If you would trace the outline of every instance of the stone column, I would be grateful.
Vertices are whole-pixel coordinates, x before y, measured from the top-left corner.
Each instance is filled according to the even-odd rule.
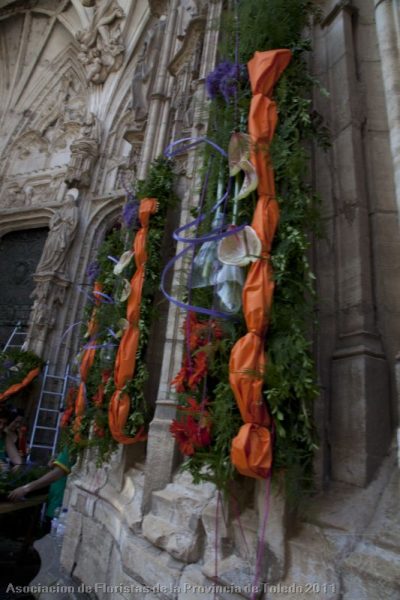
[[[400,19],[399,18],[400,6],[397,0],[374,0],[375,6],[376,28],[378,39],[381,59],[383,79],[387,108],[387,113],[390,131],[390,139],[394,169],[397,204],[400,211],[400,28]]]
[[[184,315],[175,305],[171,304],[168,310],[168,322],[164,346],[164,354],[157,399],[155,415],[150,427],[147,449],[146,476],[143,497],[143,509],[146,513],[150,507],[151,495],[153,491],[162,489],[172,480],[172,474],[177,463],[177,455],[175,442],[169,431],[169,426],[176,413],[176,402],[175,395],[170,386],[171,381],[180,367],[183,354],[183,339],[182,327]],[[203,53],[203,70],[201,76],[213,68],[215,60],[218,36],[218,32],[215,24],[220,16],[222,2],[215,0],[209,4]],[[192,180],[192,175],[198,166],[192,158],[187,160],[185,171],[188,175],[182,177],[177,191],[182,200],[180,211],[180,226],[191,220],[190,210],[195,202],[196,194],[196,185]],[[172,295],[178,295],[187,278],[187,266],[180,261],[175,266],[172,281]],[[204,103],[204,98],[195,98],[199,104]],[[198,135],[195,124],[192,135]],[[156,98],[161,97],[161,93],[157,92]],[[148,126],[146,136],[152,128]],[[182,249],[178,243],[177,252]],[[172,29],[174,36],[176,31]]]
[[[386,103],[387,116],[389,127],[390,141],[393,165],[396,197],[398,209],[400,216],[400,5],[398,0],[374,0],[375,10],[376,29],[378,38]],[[400,381],[399,360],[400,355],[398,353],[396,363],[397,405],[397,421],[399,420],[400,410]],[[399,428],[398,443],[400,447],[400,428]]]
[[[356,14],[351,2],[341,2],[334,5],[322,24],[325,29],[326,59],[331,97],[331,114],[333,191],[334,213],[332,217],[332,249],[335,260],[335,280],[330,283],[331,293],[336,296],[336,348],[333,355],[331,378],[330,442],[332,475],[334,479],[365,487],[371,479],[390,443],[390,420],[388,370],[375,320],[375,302],[373,284],[371,235],[369,217],[369,201],[366,180],[367,166],[364,153],[363,125],[366,119],[356,65],[356,56],[353,37]]]

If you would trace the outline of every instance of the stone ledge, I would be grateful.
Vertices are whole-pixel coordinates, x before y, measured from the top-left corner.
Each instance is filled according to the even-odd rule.
[[[138,536],[130,534],[126,531],[122,531],[120,543],[122,566],[124,572],[128,574],[136,581],[143,585],[153,587],[162,584],[172,589],[177,587],[184,564],[174,559],[167,553],[157,548],[146,540]]]

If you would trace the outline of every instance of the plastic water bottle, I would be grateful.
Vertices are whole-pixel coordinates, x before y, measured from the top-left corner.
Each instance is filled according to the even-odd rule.
[[[65,534],[66,524],[67,514],[68,510],[67,508],[63,508],[60,515],[58,519],[58,523],[56,533],[57,542],[59,546],[62,546],[64,534]]]
[[[57,529],[59,522],[59,518],[61,509],[62,508],[58,507],[54,510],[54,515],[51,521],[51,529],[50,534],[52,537],[56,537],[57,533]]]

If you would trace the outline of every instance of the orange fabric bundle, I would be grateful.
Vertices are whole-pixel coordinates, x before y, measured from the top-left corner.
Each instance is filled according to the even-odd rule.
[[[256,169],[259,180],[258,191],[259,197],[253,217],[252,226],[262,243],[261,258],[251,265],[243,290],[243,310],[248,333],[236,342],[231,352],[229,368],[230,373],[229,380],[243,420],[245,422],[232,442],[231,459],[238,471],[244,475],[256,478],[267,478],[272,464],[272,451],[271,434],[267,428],[271,425],[271,419],[263,401],[262,392],[263,382],[266,366],[266,356],[264,348],[264,340],[271,308],[274,288],[272,269],[269,258],[273,239],[279,220],[279,210],[275,195],[274,177],[269,155],[269,145],[273,137],[277,121],[277,112],[275,103],[269,98],[275,84],[291,60],[291,51],[283,49],[273,51],[257,52],[247,65],[253,94],[249,115],[249,132],[252,142],[252,152],[251,159]]]
[[[38,376],[40,372],[40,368],[38,367],[29,372],[25,377],[22,382],[18,383],[19,384],[14,384],[2,393],[0,395],[0,401],[4,401],[21,390],[32,382],[34,378]]]
[[[88,333],[90,337],[90,341],[88,347],[84,352],[80,367],[80,380],[81,380],[75,402],[75,413],[76,417],[73,426],[73,431],[75,432],[74,441],[79,442],[81,438],[80,437],[79,430],[85,410],[85,386],[89,371],[93,364],[95,358],[96,350],[93,346],[95,346],[95,341],[93,337],[96,332],[96,321],[95,317],[96,313],[96,308],[94,308],[88,328]],[[97,281],[94,286],[94,292],[101,292],[103,286]],[[96,303],[97,305],[99,301],[98,298],[95,293]]]
[[[109,408],[109,421],[110,429],[115,440],[124,444],[132,444],[146,439],[147,435],[142,427],[134,437],[130,437],[124,434],[124,430],[130,411],[130,397],[122,391],[124,386],[134,375],[136,363],[136,357],[139,341],[139,322],[141,299],[145,273],[145,265],[147,260],[146,245],[150,216],[157,211],[157,200],[153,198],[147,198],[140,201],[139,218],[142,227],[136,234],[133,246],[136,266],[136,270],[131,280],[131,292],[128,299],[127,312],[127,318],[129,325],[122,338],[118,350],[115,364],[114,377],[116,388],[111,400]]]

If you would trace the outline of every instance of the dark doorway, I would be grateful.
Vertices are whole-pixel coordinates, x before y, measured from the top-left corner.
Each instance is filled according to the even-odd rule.
[[[48,228],[41,228],[12,232],[5,235],[0,239],[0,349],[4,344],[18,321],[23,325],[27,325],[32,304],[31,295],[34,289],[33,275],[36,269],[41,256],[48,232]]]

